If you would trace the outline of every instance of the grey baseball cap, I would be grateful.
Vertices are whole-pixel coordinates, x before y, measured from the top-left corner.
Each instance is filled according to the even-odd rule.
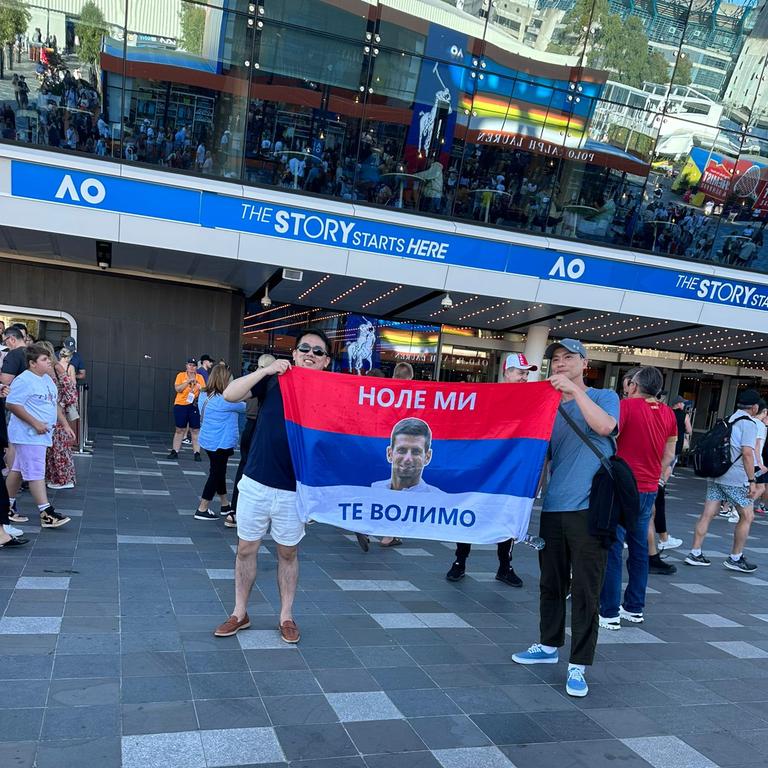
[[[551,359],[552,356],[557,348],[562,347],[572,353],[575,353],[586,359],[588,356],[585,346],[579,341],[574,339],[566,338],[553,343],[548,346],[544,354],[545,359]]]

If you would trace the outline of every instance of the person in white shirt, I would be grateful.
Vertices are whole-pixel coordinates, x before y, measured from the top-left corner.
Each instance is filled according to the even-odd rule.
[[[14,522],[26,522],[27,518],[19,515],[15,507],[15,500],[23,479],[29,483],[30,492],[39,509],[41,528],[57,528],[69,522],[70,518],[57,513],[48,501],[45,480],[46,451],[52,444],[52,432],[58,421],[70,442],[75,442],[75,436],[67,421],[65,413],[59,405],[57,388],[51,375],[53,362],[44,346],[33,345],[26,349],[28,369],[13,379],[5,405],[11,415],[8,426],[8,435],[16,450],[13,463],[6,482],[10,506],[15,515]]]

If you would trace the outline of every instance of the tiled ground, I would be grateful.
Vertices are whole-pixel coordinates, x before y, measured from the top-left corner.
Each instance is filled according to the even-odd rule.
[[[0,552],[0,766],[56,768],[202,768],[208,766],[301,766],[305,768],[613,768],[765,767],[768,747],[768,522],[757,522],[748,554],[762,569],[747,579],[720,568],[696,569],[681,565],[673,578],[651,577],[646,624],[602,636],[597,660],[589,675],[591,694],[584,700],[569,699],[563,692],[565,665],[524,668],[511,663],[509,654],[537,639],[537,562],[532,549],[516,550],[514,565],[527,584],[519,591],[493,581],[495,548],[479,547],[470,557],[468,578],[456,585],[444,581],[452,550],[441,542],[407,542],[403,548],[363,552],[340,531],[315,524],[302,547],[301,586],[295,611],[304,637],[297,648],[284,645],[276,632],[275,564],[268,540],[250,610],[254,628],[230,639],[215,639],[211,632],[232,607],[234,531],[191,518],[206,465],[193,464],[188,448],[179,463],[166,462],[164,436],[99,434],[93,458],[78,460],[79,488],[58,494],[56,505],[74,518],[64,530],[33,532],[34,546]],[[683,473],[670,487],[672,531],[688,540],[703,492],[703,483]],[[728,552],[731,525],[717,519],[706,552]],[[685,550],[670,555],[679,562]]]

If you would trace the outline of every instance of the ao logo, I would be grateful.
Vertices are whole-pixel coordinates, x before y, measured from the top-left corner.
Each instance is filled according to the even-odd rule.
[[[577,281],[584,274],[586,266],[584,260],[577,258],[570,259],[566,262],[565,256],[560,256],[548,274],[549,277],[569,278]]]
[[[54,197],[58,200],[68,199],[74,202],[79,202],[82,200],[92,205],[97,205],[103,202],[106,196],[106,190],[104,184],[96,178],[87,178],[83,180],[77,188],[71,176],[68,174],[63,178]]]
[[[453,58],[463,59],[464,55],[462,48],[454,44],[450,49],[450,53]]]

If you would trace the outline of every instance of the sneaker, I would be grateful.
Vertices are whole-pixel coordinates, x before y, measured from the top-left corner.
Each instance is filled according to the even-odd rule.
[[[187,445],[191,445],[192,443],[192,441],[190,437],[188,436],[183,438],[183,444]]]
[[[196,462],[200,462],[202,461],[201,456],[199,452],[195,452],[194,455],[194,461]]]
[[[210,509],[204,511],[197,509],[194,515],[194,519],[201,520],[218,520],[218,516]]]
[[[459,562],[460,561],[455,561],[446,575],[446,580],[453,582],[459,581],[461,579],[465,576],[465,565]]]
[[[498,569],[495,579],[513,587],[522,588],[523,582],[519,576],[514,571],[511,567],[508,569]]]
[[[751,573],[757,570],[757,566],[748,562],[743,555],[736,562],[731,558],[726,558],[723,562],[723,566],[728,569],[745,573]]]
[[[18,537],[23,536],[24,532],[23,530],[8,524],[4,524],[3,529],[5,533],[13,537]]]
[[[49,505],[46,509],[40,512],[40,520],[41,528],[58,528],[70,522],[70,518],[56,512],[53,507]]]
[[[731,516],[732,512],[730,508],[728,507],[724,507],[726,508],[722,508],[718,515],[718,517],[724,518],[728,518]]]
[[[672,575],[676,573],[677,569],[675,565],[662,561],[660,557],[655,558],[649,558],[649,574],[662,575]]]
[[[689,555],[685,558],[684,562],[689,565],[696,566],[710,566],[711,562],[703,554],[697,555],[692,554],[694,553],[689,553]]]
[[[16,500],[14,500],[9,509],[9,521],[14,522],[21,523],[28,522],[28,517],[18,513]]]
[[[683,545],[683,540],[671,536],[665,541],[659,540],[657,547],[659,551],[669,550],[678,548]]]
[[[559,657],[557,649],[550,653],[543,650],[541,644],[536,643],[531,646],[524,652],[513,654],[511,658],[514,662],[525,665],[542,664],[554,664],[558,663]]]
[[[237,634],[242,629],[246,629],[250,627],[250,622],[247,612],[243,618],[244,619],[237,619],[236,615],[231,615],[228,620],[216,628],[214,632],[214,636],[221,637],[229,637]]]
[[[569,667],[566,685],[566,693],[571,696],[576,697],[585,697],[588,693],[589,689],[583,672],[578,667]]]
[[[234,511],[225,517],[224,523],[225,527],[232,528],[237,528],[236,515]]]
[[[727,519],[728,524],[729,523],[738,523],[740,518],[739,519],[739,515],[736,511],[730,514],[730,515]]]
[[[173,450],[170,450],[166,458],[172,460],[178,459],[178,455],[177,451],[172,449]]]
[[[75,486],[74,483],[57,484],[49,483],[47,485],[48,489],[53,490],[74,489]]]
[[[620,617],[614,617],[610,618],[604,617],[601,614],[599,617],[599,628],[604,629],[615,631],[621,629]]]
[[[230,505],[222,506],[220,509],[219,514],[221,517],[225,517],[232,513],[233,509],[231,503]]]
[[[643,623],[644,619],[642,611],[635,613],[626,611],[622,606],[620,606],[619,613],[619,618],[632,623]]]

